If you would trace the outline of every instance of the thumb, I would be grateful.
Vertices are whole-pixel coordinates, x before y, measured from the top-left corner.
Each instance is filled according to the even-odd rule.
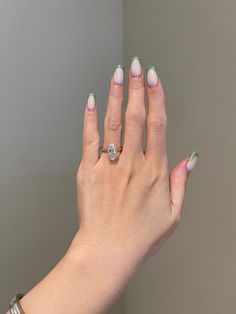
[[[183,204],[186,187],[187,181],[189,174],[194,168],[196,164],[199,154],[195,151],[193,151],[190,157],[183,160],[175,166],[175,167],[170,174],[170,194],[173,207],[173,208],[176,212],[177,216],[180,216],[181,211]]]

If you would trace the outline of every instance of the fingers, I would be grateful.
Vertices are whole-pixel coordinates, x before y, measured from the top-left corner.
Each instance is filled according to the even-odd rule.
[[[100,138],[98,128],[98,113],[95,94],[94,93],[90,93],[89,95],[88,93],[87,103],[84,114],[84,120],[83,143],[83,149],[82,158],[84,162],[85,163],[89,165],[93,165],[98,161],[99,157],[99,148]]]
[[[172,210],[175,217],[179,217],[180,218],[181,211],[183,204],[186,187],[187,181],[189,174],[194,168],[196,164],[199,155],[195,150],[188,159],[187,157],[174,167],[170,175],[170,188],[171,202],[173,206]]]
[[[167,164],[166,144],[166,140],[167,118],[165,104],[165,98],[163,89],[162,84],[157,75],[156,68],[155,66],[152,66],[147,69],[147,81],[146,88],[148,104],[147,123],[147,140],[146,151],[145,155],[147,159],[154,161],[154,163],[160,166],[164,163]]]
[[[122,110],[124,94],[124,66],[118,65],[115,70],[111,79],[110,85],[110,89],[108,97],[107,110],[105,115],[104,124],[104,139],[103,144],[104,148],[107,148],[108,144],[113,143],[118,147],[122,145]],[[102,154],[101,158],[107,158],[107,154]]]
[[[142,140],[143,131],[146,119],[145,104],[145,94],[144,75],[140,60],[138,57],[133,57],[129,71],[128,101],[125,117],[125,132],[123,154],[135,155],[141,152],[143,153]]]

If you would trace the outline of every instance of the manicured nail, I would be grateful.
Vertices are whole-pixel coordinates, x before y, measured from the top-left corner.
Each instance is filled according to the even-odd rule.
[[[95,93],[89,93],[88,95],[87,104],[87,108],[89,111],[93,111],[95,110],[96,102],[96,98]]]
[[[113,80],[114,84],[122,85],[124,82],[124,66],[120,65],[117,65],[115,68],[113,75]]]
[[[191,155],[187,164],[186,163],[187,170],[192,171],[194,168],[197,162],[197,160],[199,156],[198,152],[194,151],[193,151]]]
[[[149,86],[156,86],[158,83],[159,79],[158,79],[156,67],[153,65],[147,68],[146,74],[147,78],[147,82]]]
[[[134,56],[133,58],[132,56],[131,63],[131,67],[130,65],[131,72],[131,76],[136,77],[140,77],[142,75],[142,71],[141,60],[138,56]]]

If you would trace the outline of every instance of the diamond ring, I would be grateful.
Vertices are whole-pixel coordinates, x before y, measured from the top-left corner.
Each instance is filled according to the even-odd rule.
[[[117,147],[116,146],[114,143],[110,143],[107,148],[106,150],[103,146],[100,146],[99,148],[101,152],[105,152],[108,153],[108,158],[113,161],[114,160],[117,158],[118,154],[118,152],[121,152],[123,148],[123,146]]]

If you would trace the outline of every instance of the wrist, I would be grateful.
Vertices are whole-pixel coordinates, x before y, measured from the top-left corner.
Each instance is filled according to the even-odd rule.
[[[22,307],[25,312],[34,314],[45,313],[55,314],[59,312],[63,314],[66,313],[77,314],[75,313],[98,314],[106,312],[118,297],[122,294],[131,278],[137,269],[139,265],[136,258],[129,258],[133,254],[128,254],[127,246],[122,248],[119,241],[111,241],[111,237],[98,236],[86,235],[80,231],[75,236],[66,254],[44,279],[40,282],[22,298],[21,303]]]
[[[78,232],[72,242],[68,250],[64,256],[59,262],[43,280],[23,297],[21,304],[25,312],[34,314],[45,313],[75,313],[98,314],[106,312],[115,301],[123,292],[135,270],[134,266],[123,258],[120,249],[107,243],[105,244],[100,241],[92,241],[92,237],[82,236],[82,232]]]
[[[99,239],[100,237],[96,237],[88,236],[79,231],[74,238],[65,257],[73,266],[75,272],[84,274],[86,278],[90,277],[95,278],[97,282],[100,282],[104,289],[106,289],[105,293],[116,292],[122,293],[128,283],[138,269],[143,263],[142,259],[135,258],[132,253],[128,252],[127,248],[110,239],[104,240]]]

